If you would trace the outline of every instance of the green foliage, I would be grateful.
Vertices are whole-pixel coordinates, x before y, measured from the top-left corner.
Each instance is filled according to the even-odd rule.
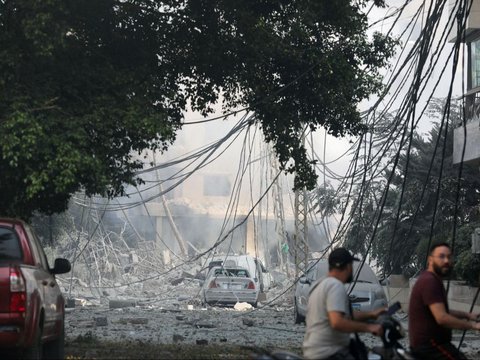
[[[474,226],[480,219],[480,179],[477,168],[464,164],[459,189],[457,215],[455,220],[455,205],[457,201],[458,175],[459,167],[452,164],[453,139],[453,127],[448,128],[447,142],[445,142],[445,130],[441,130],[438,124],[434,124],[429,134],[423,137],[415,133],[412,139],[412,145],[407,169],[407,157],[404,150],[401,154],[390,187],[387,198],[370,251],[370,255],[387,275],[393,273],[411,276],[424,268],[429,246],[437,242],[452,242],[454,225],[456,219],[456,229],[454,246],[455,256],[458,260],[454,269],[456,277],[470,282],[479,275],[476,263],[471,255],[471,235]],[[380,200],[383,194],[387,180],[390,176],[390,172],[384,172],[381,178],[374,179],[363,187],[357,187],[356,192],[360,205],[352,209],[352,222],[346,234],[346,244],[355,252],[365,254],[372,237],[379,210]],[[433,100],[429,109],[429,116],[439,119],[442,115],[444,106],[443,100]],[[458,122],[458,118],[461,114],[461,109],[457,103],[452,108],[452,122]],[[445,156],[440,188],[438,186],[444,143],[445,145]],[[406,180],[403,198],[400,205],[400,198],[405,176]],[[432,228],[432,220],[437,197],[438,201],[434,223]],[[396,217],[400,206],[400,212],[397,224],[395,228]],[[430,164],[432,164],[430,175],[428,176]],[[391,121],[393,117],[389,117],[386,121]],[[425,192],[422,197],[424,186]]]
[[[318,187],[312,195],[314,196],[315,200],[312,211],[320,212],[324,216],[331,216],[335,214],[339,211],[340,203],[340,198],[335,190],[330,183],[326,183],[322,187]]]
[[[41,242],[44,247],[50,246],[55,248],[59,243],[59,239],[63,238],[65,233],[73,234],[75,229],[72,217],[66,212],[62,213],[50,215],[36,214],[31,218],[30,222]]]
[[[459,229],[456,239],[454,253],[455,251],[455,272],[458,277],[459,278],[466,281],[470,285],[479,286],[480,268],[480,254],[472,254],[472,234],[475,228],[480,227],[480,222],[472,222],[474,223],[466,224]]]
[[[250,1],[194,0],[182,1],[44,0],[0,1],[0,205],[3,215],[30,217],[34,210],[50,214],[65,209],[71,194],[81,189],[88,195],[97,194],[109,197],[123,194],[126,183],[134,185],[142,181],[135,174],[143,165],[136,155],[145,149],[164,150],[174,139],[188,104],[206,116],[213,111],[211,106],[221,98],[225,110],[247,107],[254,112],[267,140],[273,142],[283,169],[298,173],[295,186],[313,188],[316,176],[298,136],[305,128],[323,126],[334,136],[355,135],[365,131],[356,105],[381,88],[379,71],[393,54],[394,40],[379,34],[367,37],[367,17],[362,10],[368,1]]]

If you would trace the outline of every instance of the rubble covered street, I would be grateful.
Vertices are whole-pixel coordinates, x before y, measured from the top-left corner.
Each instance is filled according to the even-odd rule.
[[[300,353],[304,332],[304,324],[294,325],[292,283],[287,277],[279,277],[276,271],[276,286],[267,293],[267,300],[260,303],[257,309],[237,310],[233,307],[222,307],[202,306],[199,296],[200,284],[201,280],[187,277],[189,272],[171,272],[160,280],[149,280],[125,287],[102,289],[102,297],[91,296],[92,288],[78,281],[72,291],[66,314],[66,356],[72,358],[106,358],[131,357],[130,351],[148,351],[149,346],[153,346],[150,358],[187,358],[191,356],[197,358],[241,358],[241,353],[227,353],[245,348],[244,358],[251,358],[251,353],[259,353],[263,350],[284,349]],[[480,355],[480,343],[477,335],[468,331],[462,346],[463,351],[474,359]],[[369,346],[380,345],[380,339],[363,333],[361,337]],[[406,314],[400,313],[398,317],[407,329]],[[165,346],[170,352],[157,353],[159,346]],[[458,344],[462,333],[458,332],[454,336],[454,342]],[[214,354],[203,355],[202,350],[208,347]],[[66,285],[68,278],[60,278],[59,282]],[[178,349],[189,349],[190,353],[180,353]],[[141,357],[150,357],[142,352]],[[221,354],[222,348],[226,354]]]
[[[187,256],[179,256],[153,241],[133,241],[126,223],[118,233],[104,230],[98,233],[81,231],[69,235],[59,246],[47,248],[47,255],[52,263],[57,256],[72,259],[72,269],[69,273],[57,276],[57,280],[66,300],[65,334],[66,338],[66,357],[72,359],[160,358],[164,359],[203,358],[215,359],[232,358],[253,359],[252,354],[270,350],[283,349],[300,354],[305,328],[305,324],[294,324],[294,296],[295,282],[302,273],[289,261],[280,261],[280,265],[265,268],[273,280],[273,285],[266,293],[265,298],[259,298],[258,307],[244,306],[240,303],[233,307],[208,306],[202,303],[201,288],[210,264],[215,257],[227,256],[220,251],[208,251],[200,246],[193,249],[195,253]],[[472,358],[478,358],[480,346],[478,335],[468,331],[461,349]],[[363,333],[361,337],[369,347],[381,345],[381,340]],[[401,312],[398,317],[407,331],[407,315]],[[454,342],[458,344],[462,334],[455,331]],[[75,242],[67,241],[72,238]]]
[[[125,286],[103,288],[100,292],[103,296],[95,296],[98,291],[79,280],[59,277],[59,283],[67,290],[70,282],[75,284],[67,297],[66,328],[67,356],[72,345],[91,342],[111,342],[124,344],[133,343],[192,345],[207,345],[236,346],[273,349],[278,348],[300,351],[304,329],[304,325],[293,325],[293,299],[291,283],[283,274],[277,273],[277,283],[267,294],[267,299],[254,309],[249,306],[244,308],[203,306],[199,294],[202,280],[194,278],[184,271],[175,271],[159,279],[147,280]],[[91,347],[82,354],[74,353],[88,358],[99,357],[98,349]]]

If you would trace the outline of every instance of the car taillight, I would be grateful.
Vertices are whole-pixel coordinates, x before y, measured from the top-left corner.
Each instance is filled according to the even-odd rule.
[[[250,281],[247,288],[250,289],[255,289],[255,285],[254,282]]]
[[[24,313],[26,310],[26,293],[25,282],[21,273],[19,269],[15,268],[10,268],[10,312],[17,312]]]
[[[209,285],[209,288],[215,288],[219,287],[215,280],[212,280]]]

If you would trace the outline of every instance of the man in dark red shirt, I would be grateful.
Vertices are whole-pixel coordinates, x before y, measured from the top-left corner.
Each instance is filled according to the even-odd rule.
[[[428,259],[428,268],[418,278],[411,292],[409,307],[409,337],[412,354],[418,359],[467,359],[451,342],[451,329],[472,330],[480,330],[480,323],[476,322],[478,314],[468,313],[461,311],[449,310],[447,296],[442,280],[450,275],[452,268],[452,255],[450,246],[446,243],[439,243],[431,247]]]

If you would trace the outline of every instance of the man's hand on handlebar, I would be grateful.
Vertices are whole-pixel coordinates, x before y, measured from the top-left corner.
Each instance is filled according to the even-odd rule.
[[[471,323],[472,325],[472,330],[480,331],[480,322],[473,322]]]
[[[468,313],[468,320],[473,321],[480,322],[480,314],[478,313]]]
[[[372,334],[376,336],[381,337],[383,334],[384,330],[382,325],[373,323],[368,325],[368,331]]]
[[[386,313],[388,309],[387,307],[382,307],[384,308],[380,308],[372,311],[372,317],[375,319],[382,314],[384,314]]]

